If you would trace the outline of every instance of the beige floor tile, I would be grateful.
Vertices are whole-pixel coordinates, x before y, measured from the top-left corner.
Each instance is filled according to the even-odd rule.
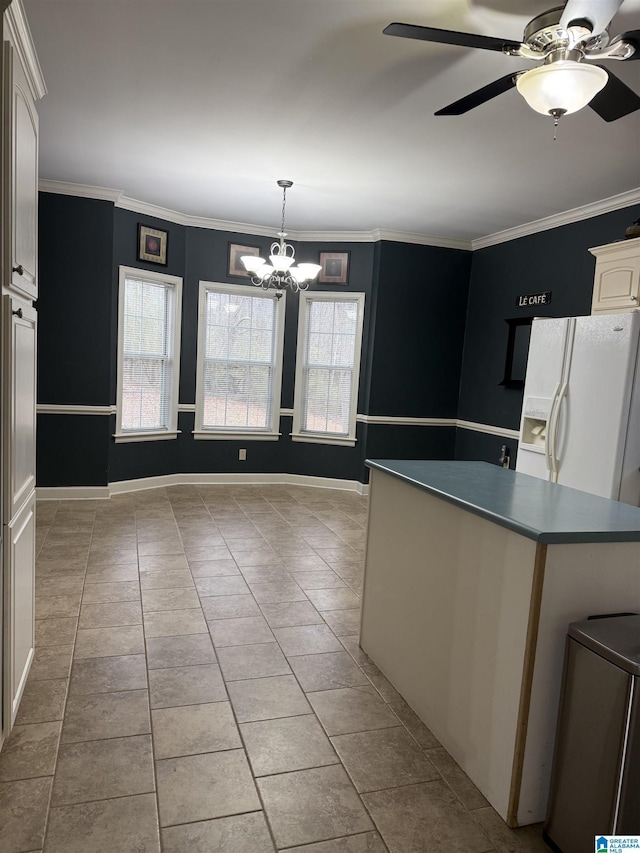
[[[142,613],[141,606],[139,601],[99,603],[92,604],[83,602],[78,626],[80,630],[90,628],[106,628],[137,625],[142,623]]]
[[[485,853],[493,850],[493,846],[485,834],[464,809],[449,788],[441,780],[408,786],[363,795],[363,800],[391,853],[438,853],[444,849],[453,853]]]
[[[163,847],[164,853],[228,853],[276,853],[262,811],[239,815],[166,828],[162,830]]]
[[[215,664],[149,670],[150,704],[152,708],[160,708],[199,704],[222,701],[227,699],[226,693],[219,667]]]
[[[211,640],[208,634],[195,634],[193,635],[152,638],[146,640],[147,652],[147,663],[149,669],[190,666],[192,665],[217,663]]]
[[[489,807],[489,803],[455,761],[444,748],[430,749],[426,754],[429,759],[435,766],[443,778],[468,810],[479,809]]]
[[[101,550],[92,549],[89,555],[87,566],[88,571],[91,572],[100,567],[107,566],[138,566],[138,556],[135,548],[127,549],[116,549],[106,548]]]
[[[331,740],[356,788],[360,792],[374,791],[435,780],[440,778],[437,770],[403,727],[396,727],[336,736]]]
[[[261,806],[246,758],[242,749],[162,760],[156,763],[158,786],[158,796],[161,827],[182,823],[207,820],[214,818],[260,810]]]
[[[195,562],[199,563],[207,561],[213,561],[232,560],[232,555],[226,545],[221,544],[215,546],[195,547],[191,547],[185,550],[186,556],[189,564]]]
[[[180,569],[172,570],[151,571],[140,571],[140,586],[142,590],[164,589],[193,588],[193,581],[191,573],[188,569]]]
[[[238,595],[207,596],[201,598],[201,604],[206,620],[227,619],[255,616],[261,616],[261,611],[252,595],[248,594]],[[200,580],[196,581],[197,586]]]
[[[155,791],[151,739],[150,735],[138,736],[60,745],[51,801],[51,806],[68,805],[76,803],[130,796]]]
[[[187,569],[188,565],[186,558],[183,554],[174,554],[168,555],[161,555],[141,556],[139,559],[139,568],[141,572],[166,570]]]
[[[239,575],[240,571],[237,565],[233,559],[190,561],[189,566],[192,574],[194,578],[201,578],[225,576]]]
[[[308,698],[325,729],[330,736],[397,726],[398,719],[373,689],[369,692],[366,688],[345,688],[309,693]]]
[[[224,678],[228,682],[237,680],[291,674],[291,670],[280,648],[277,643],[265,643],[267,644],[250,645],[231,647],[222,647],[217,650],[217,656]]]
[[[287,853],[387,853],[387,849],[377,832],[369,832],[361,834],[339,838],[302,847],[288,848]]]
[[[250,617],[222,619],[209,621],[209,630],[216,649],[231,646],[251,645],[275,642],[273,634],[267,623],[262,615]]]
[[[194,609],[200,606],[199,598],[194,588],[181,588],[179,589],[146,589],[142,591],[142,604],[144,612]]]
[[[304,695],[293,676],[287,675],[262,678],[258,678],[232,682],[228,683],[227,687],[238,723],[287,717],[311,713],[311,709]]]
[[[307,591],[308,597],[314,605],[318,611],[335,611],[360,608],[360,599],[349,588],[344,587],[337,589],[312,589]]]
[[[342,766],[330,766],[266,777],[257,781],[268,818],[278,846],[285,847],[320,841],[345,835],[360,833],[374,828]]]
[[[276,581],[272,582],[254,582],[250,584],[251,591],[259,604],[284,602],[303,601],[307,601],[307,596],[294,581]]]
[[[84,579],[80,576],[71,576],[62,576],[54,578],[41,578],[37,579],[35,589],[36,597],[82,595]]]
[[[549,848],[542,839],[542,823],[513,830],[509,828],[491,806],[471,811],[471,816],[482,828],[499,853],[549,853]]]
[[[183,555],[184,551],[182,542],[179,536],[163,539],[150,540],[143,542],[139,542],[137,548],[138,556],[175,555]]]
[[[143,689],[147,688],[147,674],[144,654],[136,655],[114,656],[102,658],[91,658],[75,660],[72,669],[69,691],[69,697],[73,696]]]
[[[351,635],[360,630],[360,609],[352,609],[323,611],[322,616],[337,637]]]
[[[416,741],[423,749],[430,750],[441,746],[441,744],[428,728],[403,699],[399,702],[394,702],[390,703],[390,707]]]
[[[19,726],[14,726],[0,753],[0,782],[39,777],[49,776],[53,775],[61,726],[61,722],[57,721]]]
[[[289,663],[302,687],[305,692],[320,691],[348,687],[369,686],[369,681],[362,671],[347,652],[342,651],[320,654],[294,656],[289,659]]]
[[[71,743],[145,734],[151,733],[148,693],[146,689],[79,696],[71,696],[68,701],[62,730],[61,743]]]
[[[15,722],[18,725],[47,722],[61,720],[63,717],[68,686],[68,679],[54,679],[43,681],[32,680],[29,676],[26,684]]]
[[[291,627],[274,629],[275,636],[287,656],[342,651],[343,647],[327,625],[313,625],[309,626]]]
[[[329,568],[326,562],[314,552],[312,555],[303,555],[283,556],[283,560],[284,564],[289,571],[294,572],[326,571]]]
[[[36,619],[42,619],[73,617],[77,618],[80,608],[80,603],[81,597],[80,593],[49,596],[36,595],[35,606]]]
[[[138,567],[133,565],[107,566],[100,566],[87,571],[85,579],[85,589],[87,584],[98,583],[107,583],[133,581],[138,581]]]
[[[244,567],[241,569],[242,575],[248,584],[261,583],[292,583],[292,577],[284,567],[275,565],[273,566],[258,566]]]
[[[335,764],[339,760],[332,746],[313,714],[246,723],[241,724],[242,735],[254,776],[262,776]]]
[[[295,571],[291,570],[291,575],[298,585],[305,591],[309,590],[339,588],[345,587],[344,581],[332,570],[327,569],[323,571]]]
[[[118,627],[83,629],[78,630],[74,655],[74,659],[97,657],[135,655],[144,653],[144,638],[142,625],[130,625]]]
[[[146,638],[169,636],[182,636],[191,634],[208,633],[208,627],[200,608],[197,609],[153,612],[144,614],[144,629]]]
[[[199,583],[198,590],[200,595],[215,596],[235,595],[250,594],[249,588],[241,575],[226,576],[208,577],[205,590],[205,585]]]
[[[83,605],[90,604],[98,604],[114,602],[140,601],[140,590],[138,581],[122,581],[124,582],[104,583],[99,583],[87,585],[84,590],[82,598]]]
[[[40,849],[43,844],[52,777],[0,783],[0,853],[18,853]]]
[[[143,794],[139,795],[59,807],[51,809],[45,849],[47,853],[112,853],[132,853],[137,850],[146,853],[160,853],[159,833],[155,794]]]
[[[29,681],[37,681],[62,678],[68,678],[70,673],[73,650],[73,643],[68,645],[37,647],[29,674]]]
[[[152,711],[154,751],[156,759],[161,759],[233,749],[243,747],[230,705],[226,700],[213,703],[160,709]]]
[[[390,704],[394,703],[398,704],[404,701],[401,696],[387,679],[374,664],[364,663],[362,668],[372,684],[380,694],[385,701]]]
[[[74,642],[78,620],[77,618],[57,618],[51,619],[35,620],[35,636],[36,646],[43,646],[66,645]]]
[[[311,603],[307,601],[293,601],[295,602],[266,603],[261,605],[261,610],[271,628],[275,628],[301,626],[319,624],[323,622],[322,618]]]

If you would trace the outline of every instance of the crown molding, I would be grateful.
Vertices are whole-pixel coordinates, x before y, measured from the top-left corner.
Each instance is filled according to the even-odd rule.
[[[610,212],[640,203],[640,187],[599,201],[470,241],[462,239],[380,229],[340,232],[326,231],[288,231],[289,239],[300,242],[354,242],[370,243],[382,240],[469,251],[473,251]],[[42,179],[38,182],[40,191],[109,201],[119,208],[180,225],[256,236],[277,237],[277,229],[258,225],[193,216],[128,197],[121,191],[115,189]]]
[[[612,196],[602,200],[547,217],[542,218],[528,223],[471,241],[471,246],[474,251],[480,249],[569,224],[634,205],[640,203],[640,187],[626,192]]]
[[[36,100],[41,99],[47,92],[46,86],[39,61],[36,52],[23,5],[21,0],[13,0],[7,8],[5,14],[5,19],[12,42],[18,54],[22,65],[25,71],[32,97]]]

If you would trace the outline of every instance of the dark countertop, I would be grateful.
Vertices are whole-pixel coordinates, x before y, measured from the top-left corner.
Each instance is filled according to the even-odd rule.
[[[607,499],[483,462],[414,460],[366,460],[367,466],[395,477],[440,498],[540,543],[555,544],[609,542],[640,542],[640,508]]]

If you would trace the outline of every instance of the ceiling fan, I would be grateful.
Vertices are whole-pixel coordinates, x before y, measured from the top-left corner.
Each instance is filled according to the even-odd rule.
[[[596,63],[600,60],[640,60],[640,30],[632,30],[610,39],[606,28],[624,0],[568,0],[564,6],[552,9],[533,18],[525,28],[522,42],[410,24],[391,23],[382,31],[387,35],[496,51],[540,63],[536,68],[510,73],[437,111],[435,115],[461,115],[515,87],[535,111],[553,116],[556,126],[561,116],[574,112],[588,105],[605,121],[614,121],[640,109],[640,97],[609,70]]]

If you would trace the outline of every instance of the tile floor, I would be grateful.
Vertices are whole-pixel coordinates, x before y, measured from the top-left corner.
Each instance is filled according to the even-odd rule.
[[[38,505],[36,655],[15,727],[0,756],[0,853],[275,853],[423,853],[445,850],[461,853],[532,853],[546,850],[537,827],[511,831],[357,645],[357,637],[367,499],[342,492],[279,486],[194,486],[151,490],[100,501],[43,502]]]

